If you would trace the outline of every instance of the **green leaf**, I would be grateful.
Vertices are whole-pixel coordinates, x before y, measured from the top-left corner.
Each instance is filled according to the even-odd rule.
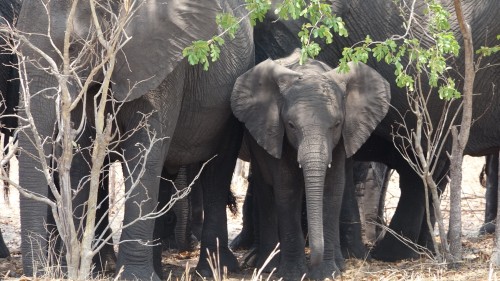
[[[246,9],[250,12],[249,17],[250,21],[253,26],[258,22],[256,21],[263,21],[265,15],[269,9],[270,9],[271,5],[270,1],[266,0],[245,0],[246,4]]]
[[[199,63],[203,63],[207,61],[207,57],[210,50],[209,46],[207,41],[197,40],[199,41],[194,41],[191,46],[186,47],[183,51],[183,56],[188,58],[188,62],[192,65],[195,65]]]
[[[456,99],[461,97],[461,93],[457,90],[456,89],[454,80],[450,78],[447,79],[447,84],[443,86],[441,86],[438,90],[438,92],[440,99],[450,100],[452,99]]]
[[[234,39],[236,33],[239,28],[238,19],[231,14],[229,13],[221,13],[223,14],[218,14],[216,17],[216,22],[222,29],[227,31],[228,34],[231,39]]]

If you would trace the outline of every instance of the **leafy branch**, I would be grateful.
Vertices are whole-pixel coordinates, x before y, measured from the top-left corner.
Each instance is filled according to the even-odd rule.
[[[283,0],[277,7],[274,12],[280,18],[286,20],[291,18],[295,20],[301,18],[305,18],[308,22],[304,23],[298,35],[302,44],[300,63],[304,63],[309,58],[313,58],[318,55],[321,50],[320,45],[314,40],[318,38],[322,39],[328,44],[333,43],[333,35],[331,31],[345,37],[349,34],[342,19],[332,14],[331,6],[324,0],[312,0],[307,3],[303,0]],[[226,33],[232,40],[239,28],[240,23],[247,18],[254,27],[258,22],[262,22],[271,7],[270,0],[246,0],[245,7],[249,13],[239,19],[229,13],[221,13],[216,16],[216,22],[223,31],[221,34],[213,36],[209,41],[197,40],[183,50],[183,56],[187,57],[188,61],[191,65],[202,64],[204,70],[208,70],[210,61],[214,62],[217,61],[220,55],[220,48],[226,41],[222,38]]]
[[[490,47],[483,46],[476,50],[476,54],[478,54],[482,56],[490,56],[498,52],[500,52],[500,44]],[[499,40],[500,40],[500,35],[497,35],[496,39]]]
[[[412,17],[406,22],[407,32],[401,36],[394,36],[384,41],[373,41],[369,36],[357,46],[349,48],[344,48],[342,57],[339,68],[343,72],[348,72],[348,61],[362,62],[366,63],[370,56],[370,54],[379,62],[383,60],[388,64],[394,65],[395,69],[396,83],[399,87],[405,87],[410,91],[414,91],[415,77],[424,73],[427,73],[429,80],[429,86],[433,88],[439,87],[438,91],[440,98],[448,100],[461,97],[460,92],[455,89],[455,80],[449,77],[446,77],[445,73],[449,68],[447,65],[447,58],[451,56],[458,56],[460,47],[450,27],[449,19],[450,13],[434,0],[427,1],[428,7],[425,13],[429,20],[429,25],[423,36],[432,42],[429,46],[422,45],[422,40],[414,37],[409,28],[411,24]],[[407,64],[403,65],[406,60]],[[414,13],[411,9],[410,13]]]
[[[279,3],[275,12],[281,19],[288,20],[290,17],[295,20],[301,17],[308,20],[309,22],[303,24],[301,30],[298,35],[302,44],[300,62],[302,64],[309,58],[313,58],[317,56],[321,50],[321,48],[319,44],[312,39],[320,38],[325,40],[326,44],[331,44],[333,41],[333,35],[330,30],[332,30],[340,36],[348,37],[348,32],[342,19],[332,14],[331,5],[320,0],[313,0],[309,2],[309,4],[302,0],[297,1],[291,0],[284,0],[280,5]]]

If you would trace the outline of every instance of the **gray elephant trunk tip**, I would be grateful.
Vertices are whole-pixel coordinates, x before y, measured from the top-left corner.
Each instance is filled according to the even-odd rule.
[[[310,261],[311,265],[311,269],[313,269],[313,270],[320,265],[323,261],[323,253],[322,251],[320,252],[312,252],[311,255]],[[322,239],[321,244],[322,245],[316,245],[317,249],[318,248],[324,249],[324,243]]]

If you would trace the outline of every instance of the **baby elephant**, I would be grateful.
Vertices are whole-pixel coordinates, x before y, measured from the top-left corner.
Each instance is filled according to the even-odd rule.
[[[339,273],[344,264],[339,241],[339,218],[345,182],[345,160],[358,150],[385,115],[389,107],[390,97],[389,84],[373,69],[363,64],[349,64],[350,72],[343,74],[319,61],[310,60],[304,65],[299,64],[300,53],[296,52],[289,57],[279,60],[266,60],[239,77],[232,92],[231,107],[236,117],[245,124],[251,156],[252,170],[257,189],[255,193],[260,210],[265,210],[259,217],[260,225],[269,226],[260,228],[260,241],[275,241],[261,246],[258,255],[262,261],[279,239],[281,249],[277,273],[287,280],[299,280],[306,272],[309,278],[318,279],[330,278]],[[310,251],[310,269],[307,269],[304,251],[304,240],[301,228],[301,207],[304,188],[305,188]]]

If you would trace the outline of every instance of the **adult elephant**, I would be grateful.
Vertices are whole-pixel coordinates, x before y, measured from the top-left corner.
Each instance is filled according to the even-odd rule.
[[[242,1],[211,0],[201,3],[185,0],[145,1],[125,28],[130,40],[116,58],[116,66],[111,78],[113,98],[120,103],[121,108],[116,117],[116,128],[122,136],[127,133],[126,138],[120,140],[116,147],[124,156],[128,167],[140,167],[141,157],[137,157],[142,146],[152,146],[144,166],[145,172],[142,176],[139,169],[134,169],[130,174],[124,169],[126,178],[140,179],[140,187],[133,190],[133,199],[126,201],[124,225],[133,222],[139,215],[153,211],[156,207],[161,172],[164,165],[170,174],[174,174],[179,167],[186,164],[203,162],[215,155],[219,154],[205,170],[201,179],[205,195],[203,201],[205,216],[202,236],[201,255],[197,269],[204,274],[208,274],[207,251],[215,252],[219,243],[220,265],[232,270],[238,269],[237,260],[227,246],[227,230],[225,208],[231,175],[242,136],[242,127],[232,115],[229,100],[234,80],[254,64],[252,35],[249,21],[243,20],[234,40],[223,45],[221,59],[211,65],[210,71],[206,72],[200,66],[192,67],[182,56],[182,49],[196,39],[207,39],[219,32],[214,19],[217,13],[224,11],[233,11],[237,17],[244,14]],[[58,1],[45,2],[38,0],[27,0],[22,7],[18,22],[18,29],[25,32],[33,45],[51,55],[56,63],[62,63],[53,47],[62,48],[69,10],[74,2]],[[48,66],[44,59],[24,44],[20,47],[24,55],[37,62],[26,66],[31,92],[41,94],[31,95],[31,113],[42,138],[54,139],[60,133],[54,126],[58,121],[53,97],[58,87],[55,78],[36,66]],[[144,245],[144,241],[152,241],[154,221],[150,220],[140,220],[122,231],[117,268],[123,267],[122,279],[160,279],[153,269],[152,247]],[[21,198],[21,213],[23,266],[26,275],[31,275],[39,256],[31,248],[29,237],[35,234],[45,235],[44,222],[48,206],[26,198]],[[26,130],[19,141],[23,150],[20,160],[21,185],[30,191],[47,196],[46,179],[40,171],[40,164],[28,155],[37,155],[37,150],[30,141],[31,133]],[[91,22],[89,1],[78,1],[71,32],[73,39],[86,38],[95,31],[89,29]],[[74,187],[89,171],[89,151],[77,151],[71,167],[71,177]],[[92,120],[87,120],[89,127],[78,136],[78,147],[90,147]],[[94,108],[84,108],[81,103],[73,115],[76,125],[84,109],[92,113]],[[78,54],[79,40],[74,40],[70,50],[72,54]],[[151,131],[161,140],[153,144],[150,140]],[[70,83],[69,90],[74,95],[78,83]],[[92,107],[94,97],[87,95],[87,106]],[[126,191],[130,191],[133,182],[126,180]],[[45,147],[45,154],[52,154],[52,147]],[[45,36],[50,28],[51,41]],[[85,67],[81,76],[86,77]],[[101,6],[96,13],[102,13]],[[138,126],[144,121],[146,126]]]
[[[257,188],[258,204],[268,204],[268,212],[258,219],[261,224],[270,223],[276,225],[276,218],[279,232],[261,233],[260,238],[279,233],[280,259],[277,273],[287,280],[298,280],[308,272],[304,252],[304,240],[301,226],[302,196],[305,188],[309,237],[311,256],[309,277],[320,280],[339,274],[344,262],[340,249],[339,230],[339,219],[345,180],[345,159],[356,152],[386,113],[389,105],[390,95],[388,83],[374,70],[363,64],[351,64],[350,73],[342,74],[318,61],[311,60],[303,66],[299,64],[300,52],[295,52],[288,57],[276,61],[266,60],[239,77],[235,85],[231,99],[231,106],[236,117],[245,124],[248,134],[248,143]]]
[[[380,123],[367,141],[355,156],[356,160],[384,162],[389,168],[396,169],[400,177],[401,198],[389,226],[392,230],[375,247],[372,256],[379,259],[389,261],[418,257],[418,254],[390,233],[396,233],[405,237],[411,241],[425,246],[432,247],[431,239],[425,218],[424,188],[421,180],[395,147],[392,134],[396,124],[401,124],[403,115],[407,124],[416,124],[412,115],[406,97],[406,90],[395,86],[394,67],[369,57],[367,64],[374,68],[391,83],[391,106],[386,116]],[[384,0],[364,1],[331,0],[332,12],[344,19],[346,28],[351,34],[346,38],[337,38],[333,44],[324,47],[317,58],[333,66],[337,64],[343,49],[364,40],[368,34],[375,41],[384,40],[394,34],[405,34],[404,24],[397,2]],[[465,149],[465,154],[476,156],[485,155],[497,151],[500,146],[500,130],[497,126],[500,113],[500,97],[495,92],[500,81],[500,56],[495,55],[482,59],[484,66],[488,63],[490,67],[481,69],[476,75],[474,90],[473,123],[468,144]],[[274,15],[269,13],[263,23],[255,28],[256,55],[262,59],[267,57],[278,58],[291,53],[300,43],[296,35],[303,23],[296,21],[281,21]],[[495,38],[500,32],[497,17],[500,6],[500,2],[493,0],[462,1],[465,18],[470,24],[473,36],[474,48],[477,49],[481,46],[492,46],[498,43]],[[447,139],[439,157],[433,178],[439,183],[439,188],[443,189],[447,183],[447,175],[450,164],[446,154],[450,152],[451,141]],[[443,103],[435,92],[429,98],[429,113],[436,127],[441,116]],[[457,58],[450,58],[449,63],[456,71],[450,73],[456,80],[458,85],[463,85],[463,79],[460,75],[464,69],[463,51]],[[452,30],[462,46],[463,39],[454,16],[451,19]],[[425,4],[424,0],[416,0],[414,12],[423,14]],[[442,5],[454,15],[453,1],[441,1]],[[420,26],[414,26],[414,34],[424,34]],[[410,6],[412,1],[406,0],[398,2]],[[419,40],[424,46],[430,44],[425,40]],[[407,63],[406,58],[401,63]]]
[[[11,67],[17,63],[17,56],[8,50],[2,50],[0,54],[0,93],[1,97],[0,106],[0,114],[5,115],[15,115],[15,109],[19,103],[19,84],[17,67]],[[6,24],[13,25],[20,12],[22,0],[7,0],[0,2],[0,25]],[[116,259],[112,245],[106,245],[94,258],[97,272],[108,269],[113,268]],[[102,176],[103,188],[99,188],[99,200],[104,208],[97,209],[97,214],[98,218],[102,218],[102,223],[96,228],[96,238],[102,234],[107,231],[108,220],[104,210],[108,204],[106,196],[108,192],[102,192],[105,185],[107,189],[107,177],[104,173]],[[4,148],[8,145],[9,138],[13,137],[13,133],[18,124],[17,117],[10,117],[2,116],[0,119],[0,130],[4,135]],[[11,256],[0,231],[0,258]],[[0,46],[6,46],[3,42],[6,38],[0,37]],[[8,184],[5,180],[3,188],[8,189]],[[9,167],[3,167],[8,171]]]

